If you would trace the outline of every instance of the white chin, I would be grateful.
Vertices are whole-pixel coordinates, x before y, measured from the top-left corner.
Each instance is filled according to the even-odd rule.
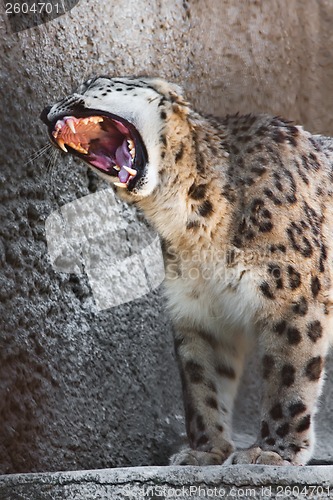
[[[135,189],[136,193],[137,194],[143,197],[146,197],[152,194],[158,184],[158,178],[156,170],[151,167],[149,163],[145,166],[145,170],[146,174],[144,178],[140,187]]]

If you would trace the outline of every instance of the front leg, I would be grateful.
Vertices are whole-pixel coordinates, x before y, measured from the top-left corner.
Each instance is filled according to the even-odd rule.
[[[267,324],[261,333],[260,341],[262,349],[261,358],[263,377],[263,390],[260,431],[256,443],[249,449],[236,452],[228,459],[227,463],[244,464],[252,463],[282,465],[305,465],[312,456],[314,445],[314,418],[318,398],[321,390],[324,371],[324,361],[328,347],[325,320],[321,306],[309,303],[302,297],[292,305],[294,315],[276,317],[274,322]]]
[[[186,429],[190,447],[182,450],[171,458],[171,465],[200,465],[219,464],[223,463],[233,450],[231,435],[232,414],[234,399],[242,370],[245,345],[240,335],[230,332],[223,336],[212,335],[204,331],[178,326],[175,336],[175,345],[182,382],[186,424]]]

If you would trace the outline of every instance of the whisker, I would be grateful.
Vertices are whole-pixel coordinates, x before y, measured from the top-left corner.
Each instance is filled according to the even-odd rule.
[[[51,156],[46,169],[47,181],[49,185],[52,190],[54,189],[54,182],[53,182],[57,164],[58,155],[58,151],[54,149],[51,153]]]
[[[26,163],[27,164],[34,161],[34,160],[38,158],[47,152],[52,147],[51,144],[47,144],[45,145],[30,156]]]
[[[50,153],[48,162],[47,163],[45,173],[47,177],[48,177],[51,171],[53,164],[55,150],[52,150]]]
[[[34,161],[38,158],[43,155],[49,150],[53,147],[52,146],[50,143],[48,143],[32,154],[25,164],[26,165],[33,162]]]
[[[45,176],[46,178],[46,184],[48,187],[51,194],[55,197],[54,187],[53,181],[54,173],[57,161],[58,153],[54,148],[51,152],[49,160],[46,166]]]

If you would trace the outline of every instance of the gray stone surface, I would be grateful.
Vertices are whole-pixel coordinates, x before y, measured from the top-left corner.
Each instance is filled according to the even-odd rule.
[[[12,33],[1,2],[0,9],[4,22],[0,23],[0,91],[1,113],[0,146],[0,417],[0,473],[101,468],[133,465],[166,464],[168,456],[182,440],[183,418],[179,380],[174,360],[169,320],[164,312],[160,289],[135,302],[104,311],[96,311],[87,277],[53,271],[47,253],[45,234],[45,218],[65,204],[104,188],[103,184],[81,164],[72,159],[47,155],[28,161],[46,142],[45,130],[38,118],[41,108],[65,94],[91,74],[143,74],[160,75],[183,85],[189,98],[200,110],[217,113],[263,111],[284,115],[302,123],[312,131],[333,134],[333,79],[332,36],[333,4],[328,0],[249,2],[234,0],[182,1],[93,0],[78,2],[71,12],[47,24],[17,33]],[[238,406],[237,435],[239,442],[248,442],[255,431],[258,390],[256,372],[250,368]],[[318,426],[320,437],[316,454],[320,458],[332,458],[332,382],[326,385]],[[137,215],[124,206],[124,216],[135,226]]]
[[[333,498],[333,466],[294,467],[252,466],[239,466],[215,467],[217,466],[203,468],[197,467],[142,467],[74,472],[67,472],[36,474],[24,474],[8,476],[0,476],[0,500],[138,500],[146,498],[166,500],[172,498],[199,500],[203,498],[224,499],[246,498],[257,499],[308,499],[319,500]]]

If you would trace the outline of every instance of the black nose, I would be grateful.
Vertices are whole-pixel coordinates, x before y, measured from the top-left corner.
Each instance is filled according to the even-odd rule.
[[[48,121],[47,116],[52,107],[53,106],[48,106],[44,108],[40,115],[40,119],[47,125],[49,125],[49,119]]]

